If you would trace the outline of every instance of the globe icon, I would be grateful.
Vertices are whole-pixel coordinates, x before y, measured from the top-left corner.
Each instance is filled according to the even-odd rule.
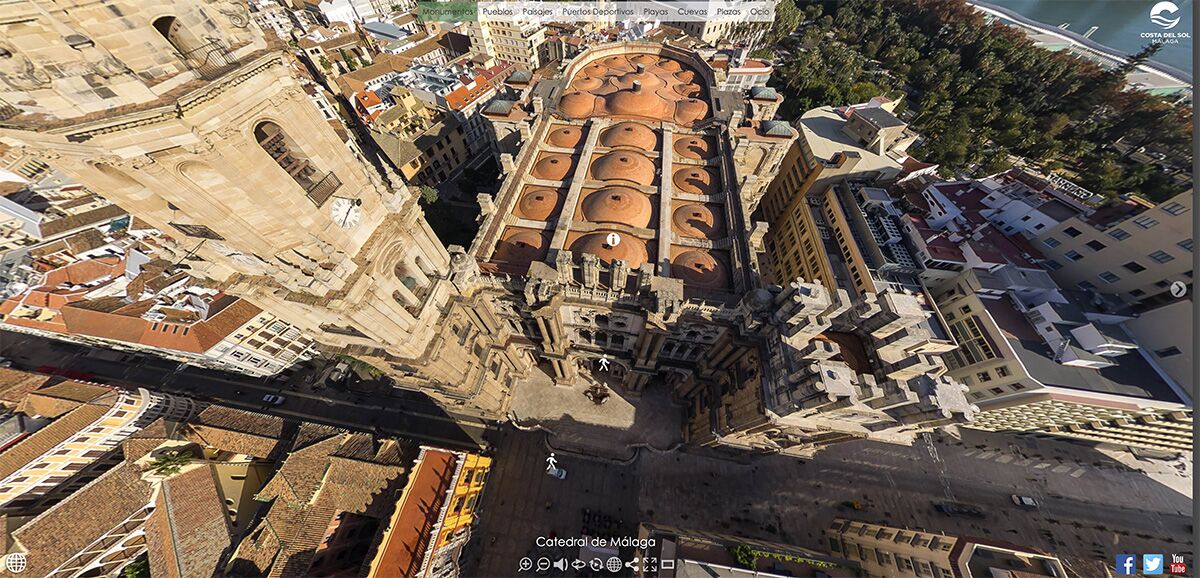
[[[606,563],[606,567],[608,571],[613,572],[619,572],[624,566],[624,564],[620,558],[616,557],[610,557]]]
[[[27,559],[25,553],[13,553],[5,556],[4,559],[4,564],[5,570],[14,573],[21,573],[27,569]]]

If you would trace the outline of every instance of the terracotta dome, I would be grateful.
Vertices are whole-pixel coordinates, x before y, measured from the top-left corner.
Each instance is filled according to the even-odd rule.
[[[677,61],[669,59],[659,59],[657,66],[663,70],[674,73],[682,70],[682,65]]]
[[[595,77],[581,77],[576,79],[571,85],[571,88],[576,91],[582,91],[589,92],[598,89],[604,85],[604,79]]]
[[[582,139],[583,132],[580,127],[572,126],[565,126],[552,129],[548,137],[549,143],[555,146],[566,148],[574,148]]]
[[[596,101],[597,97],[589,93],[577,91],[567,94],[560,100],[559,109],[567,116],[573,118],[585,118],[591,116],[596,107]]]
[[[689,204],[677,208],[673,214],[673,221],[676,232],[681,235],[690,237],[714,239],[719,238],[724,227],[716,211],[707,206],[699,204]]]
[[[557,212],[564,197],[555,190],[544,188],[534,188],[524,193],[518,202],[516,209],[517,216],[528,219],[540,221],[545,221]]]
[[[608,147],[630,146],[645,150],[652,150],[656,148],[658,140],[653,130],[646,126],[635,122],[623,122],[613,126],[602,133],[599,140],[602,145]]]
[[[603,64],[614,71],[623,71],[632,70],[633,66],[625,56],[611,56],[610,57],[603,59]]]
[[[687,193],[708,195],[715,194],[717,188],[715,184],[717,180],[716,176],[711,169],[700,167],[685,167],[674,171],[673,182],[676,188]]]
[[[691,83],[696,79],[696,75],[695,71],[691,70],[682,70],[675,73],[674,77],[681,82],[686,83]]]
[[[674,87],[675,92],[682,97],[689,98],[693,98],[701,96],[703,93],[699,85],[692,83],[685,83],[683,84],[679,84]]]
[[[653,162],[642,154],[628,151],[617,151],[606,154],[593,162],[592,169],[592,175],[595,180],[625,180],[638,184],[648,186],[652,184],[655,173],[655,168]]]
[[[612,114],[659,118],[666,114],[667,104],[660,96],[645,88],[635,87],[629,90],[621,90],[604,97],[607,111]]]
[[[653,65],[659,62],[660,58],[649,54],[638,54],[628,58],[629,61],[635,64],[641,64],[647,66]]]
[[[679,101],[676,106],[675,120],[680,124],[690,124],[707,116],[709,111],[708,105],[703,100],[692,98]]]
[[[643,89],[654,90],[666,86],[666,81],[661,77],[655,74],[648,72],[630,72],[619,76],[616,80],[616,85],[623,89],[628,89],[633,87],[635,82],[639,83]]]
[[[608,222],[625,224],[637,227],[645,227],[649,225],[653,214],[651,202],[645,194],[627,187],[614,186],[601,189],[591,193],[581,203],[582,214],[587,221],[594,222]]]
[[[611,265],[613,259],[620,259],[633,268],[638,268],[649,259],[645,242],[629,234],[601,230],[581,236],[572,243],[570,250],[576,254],[589,253],[598,256],[603,263]],[[609,245],[606,237],[612,233],[617,234],[621,241],[615,246]]]
[[[582,72],[588,76],[602,76],[609,75],[613,72],[609,68],[598,62],[593,62],[593,63],[585,67]]]
[[[535,163],[532,173],[533,176],[540,179],[559,181],[564,180],[570,173],[573,168],[574,163],[571,157],[565,154],[550,154]]]
[[[728,286],[729,277],[725,266],[706,251],[700,250],[690,250],[679,254],[672,260],[671,275],[676,278],[683,279],[686,285],[696,285],[704,287],[719,288]]]
[[[494,255],[494,260],[518,263],[527,263],[545,258],[549,244],[544,234],[534,231],[519,231],[506,235],[497,245]]]
[[[712,146],[709,140],[701,137],[693,136],[684,136],[676,139],[674,146],[675,152],[681,156],[686,158],[697,159],[705,159],[710,158],[713,154]]]

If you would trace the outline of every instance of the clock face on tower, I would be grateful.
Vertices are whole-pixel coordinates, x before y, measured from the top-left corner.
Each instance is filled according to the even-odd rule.
[[[361,219],[361,201],[357,199],[338,197],[331,204],[331,218],[336,224],[344,229],[350,229],[358,225]]]

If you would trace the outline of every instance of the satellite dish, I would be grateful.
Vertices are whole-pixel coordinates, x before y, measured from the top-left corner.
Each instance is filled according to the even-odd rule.
[[[614,232],[615,233],[609,233],[606,238],[606,242],[609,246],[614,247],[620,244],[621,239],[618,234]]]

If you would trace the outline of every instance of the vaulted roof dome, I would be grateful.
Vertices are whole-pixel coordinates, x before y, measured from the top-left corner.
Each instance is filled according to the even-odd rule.
[[[668,109],[668,104],[664,99],[645,87],[634,85],[631,89],[618,91],[604,97],[607,111],[611,114],[657,118],[661,118]]]
[[[615,55],[606,58],[602,61],[604,65],[616,72],[624,71],[633,69],[633,66],[625,56],[619,55]]]
[[[659,61],[658,57],[648,54],[639,54],[629,57],[629,61],[635,64],[641,64],[647,66],[655,64]]]
[[[564,198],[558,191],[546,188],[533,188],[524,193],[518,202],[516,209],[517,216],[531,220],[544,221],[554,215],[561,206]]]
[[[525,230],[506,234],[497,245],[494,256],[498,260],[516,263],[527,263],[545,258],[549,244],[544,234],[534,231]]]
[[[588,195],[581,203],[581,209],[585,219],[592,222],[608,222],[625,224],[637,227],[647,227],[650,223],[653,211],[649,198],[644,194],[628,187],[613,186],[595,191]]]
[[[709,109],[708,105],[702,100],[694,98],[688,98],[678,102],[676,105],[675,120],[682,125],[690,125],[696,121],[704,118],[708,115]]]
[[[724,224],[720,218],[719,213],[708,206],[700,204],[689,204],[677,208],[673,214],[673,222],[676,232],[683,236],[712,239],[717,239],[721,237],[724,230]]]
[[[588,253],[598,256],[603,263],[611,265],[613,259],[620,259],[626,263],[632,268],[638,268],[649,259],[645,242],[638,238],[628,234],[602,230],[578,237],[571,246],[571,251],[578,253]],[[616,234],[620,242],[614,246],[609,244],[607,238],[609,234]]]
[[[571,89],[578,91],[593,91],[600,88],[605,84],[603,79],[598,77],[578,77],[571,85]]]
[[[717,189],[717,177],[711,169],[703,167],[684,167],[674,171],[673,182],[676,188],[684,192],[696,194],[710,195],[715,193]]]
[[[674,77],[680,81],[680,82],[689,83],[693,82],[696,78],[696,72],[692,70],[686,70],[686,69],[675,73]]]
[[[568,94],[562,97],[559,104],[559,109],[567,116],[573,118],[585,118],[592,115],[596,107],[597,97],[589,93],[576,91]]]
[[[680,63],[671,59],[658,59],[657,67],[668,72],[674,73],[682,70],[682,67]]]
[[[652,72],[631,72],[624,74],[617,78],[615,84],[622,89],[628,89],[635,86],[635,82],[640,84],[643,89],[652,90],[656,90],[666,85],[666,81],[661,77]]]
[[[583,132],[580,127],[574,126],[561,126],[551,130],[547,140],[554,146],[566,148],[574,148],[582,140]]]
[[[658,140],[653,130],[646,126],[635,122],[622,122],[611,127],[603,132],[599,139],[601,144],[608,147],[628,146],[646,150],[651,150],[656,148]]]
[[[655,172],[654,164],[645,155],[630,151],[620,150],[606,154],[595,161],[592,166],[592,177],[598,180],[623,180],[646,186],[653,184]]]
[[[710,140],[699,136],[694,136],[686,135],[677,138],[673,147],[676,153],[685,158],[698,159],[704,159],[711,158],[715,153]]]
[[[533,176],[540,179],[560,181],[565,179],[571,172],[574,166],[574,161],[569,155],[563,154],[550,154],[535,163],[532,173]]]
[[[676,93],[682,97],[689,98],[693,98],[701,96],[703,92],[699,85],[691,83],[684,83],[675,85],[674,90]]]
[[[694,285],[711,288],[723,288],[728,286],[729,276],[727,268],[709,253],[703,250],[690,250],[679,254],[672,260],[671,273],[673,277],[683,279],[686,285]]]

